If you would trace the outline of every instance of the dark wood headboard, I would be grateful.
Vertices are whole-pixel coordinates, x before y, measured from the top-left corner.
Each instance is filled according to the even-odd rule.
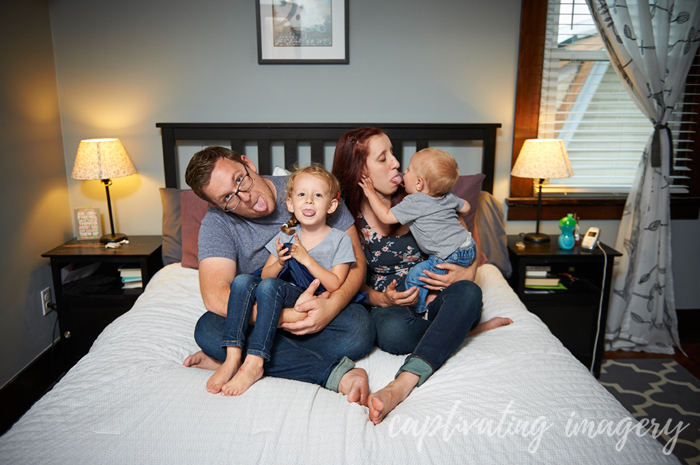
[[[404,142],[415,142],[417,151],[428,147],[430,142],[443,141],[481,141],[483,150],[482,157],[482,172],[486,175],[481,188],[489,192],[493,191],[495,157],[496,131],[501,127],[501,123],[475,124],[385,124],[321,123],[317,124],[301,123],[297,124],[269,123],[159,123],[155,125],[161,129],[166,187],[179,188],[178,163],[176,145],[176,141],[229,140],[232,149],[241,154],[245,153],[244,146],[245,142],[257,142],[258,152],[258,169],[261,174],[271,174],[273,169],[271,147],[272,142],[280,141],[284,143],[285,168],[291,169],[298,159],[298,142],[310,142],[312,162],[324,163],[324,143],[329,141],[334,143],[346,132],[352,129],[365,126],[380,127],[385,131],[391,140],[394,148],[394,153],[401,154]]]

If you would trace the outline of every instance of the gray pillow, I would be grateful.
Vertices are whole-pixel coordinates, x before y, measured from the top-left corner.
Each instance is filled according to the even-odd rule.
[[[512,266],[510,262],[507,246],[507,239],[505,229],[505,220],[502,206],[489,192],[481,191],[478,197],[478,206],[476,210],[476,224],[478,232],[481,250],[487,258],[487,262],[496,266],[506,278],[510,277],[512,273]]]
[[[164,265],[181,262],[182,258],[181,214],[181,206],[180,197],[181,189],[171,188],[159,188],[162,202],[162,229],[163,239],[162,256]]]

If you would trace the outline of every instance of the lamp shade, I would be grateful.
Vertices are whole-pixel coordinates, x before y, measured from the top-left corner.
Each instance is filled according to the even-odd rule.
[[[562,140],[556,139],[528,139],[524,143],[514,166],[510,174],[517,177],[542,179],[551,178],[567,178],[573,176],[573,170],[570,163],[566,149]]]
[[[82,140],[79,145],[73,169],[71,174],[71,178],[81,180],[91,180],[117,178],[131,175],[137,172],[127,153],[119,139],[91,139],[89,140]]]

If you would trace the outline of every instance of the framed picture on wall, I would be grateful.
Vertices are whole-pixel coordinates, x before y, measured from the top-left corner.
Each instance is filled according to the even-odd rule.
[[[77,238],[79,240],[92,240],[99,239],[102,235],[100,216],[99,208],[92,208],[86,207],[84,208],[74,209],[74,213],[76,222]]]
[[[349,35],[348,22],[349,0],[256,0],[258,60],[259,64],[349,64]]]

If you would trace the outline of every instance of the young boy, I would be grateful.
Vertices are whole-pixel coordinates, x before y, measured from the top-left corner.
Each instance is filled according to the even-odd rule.
[[[440,263],[451,263],[466,267],[470,266],[476,257],[476,248],[471,235],[460,223],[458,215],[465,215],[470,209],[469,203],[450,192],[459,177],[459,170],[456,160],[448,153],[440,149],[426,148],[414,154],[404,174],[403,181],[407,195],[400,203],[391,208],[382,203],[368,177],[363,177],[359,184],[378,219],[386,224],[407,224],[421,250],[430,255],[429,259],[412,267],[407,276],[406,289],[416,286],[419,290],[419,298],[414,308],[417,313],[424,313],[426,309],[426,299],[428,291],[419,277],[424,275],[422,270],[428,270],[438,274],[444,274],[448,272],[435,267]]]

